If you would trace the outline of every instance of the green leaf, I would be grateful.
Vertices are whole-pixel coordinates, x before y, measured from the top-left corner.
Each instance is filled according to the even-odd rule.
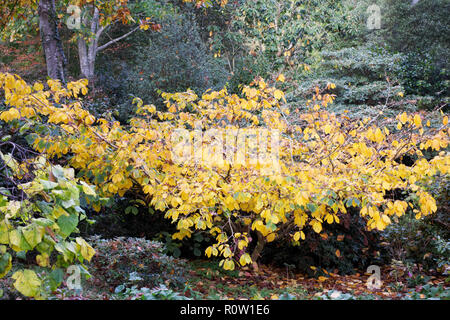
[[[49,227],[53,225],[54,223],[55,222],[51,220],[46,218],[37,218],[39,219],[34,219],[34,223],[35,221],[37,225],[44,227]]]
[[[64,169],[60,166],[55,166],[53,167],[52,168],[52,173],[58,180],[61,179],[65,179],[64,174]]]
[[[58,243],[55,245],[55,249],[63,255],[62,257],[63,258],[65,262],[70,262],[74,258],[74,254],[67,249],[65,245],[65,243]],[[58,259],[62,258],[61,257],[62,256],[58,256]]]
[[[45,190],[50,190],[56,188],[58,185],[58,183],[42,179],[40,179],[40,181]]]
[[[1,252],[4,250],[0,250],[0,273],[0,278],[4,277],[10,270],[12,266],[12,257],[9,253],[5,252]],[[5,248],[4,248],[5,250],[7,249]]]
[[[313,203],[309,203],[308,202],[307,207],[310,211],[312,213],[316,211],[317,209],[317,205]]]
[[[68,208],[76,206],[76,202],[72,199],[70,199],[66,201],[62,201],[62,203],[61,203],[63,207],[67,209]]]
[[[63,269],[59,268],[54,269],[49,275],[50,286],[52,291],[56,290],[62,282],[64,278],[64,273]]]
[[[70,214],[69,216],[63,215],[58,218],[57,223],[60,228],[60,234],[65,238],[69,236],[76,228],[78,223],[78,216],[75,214]]]

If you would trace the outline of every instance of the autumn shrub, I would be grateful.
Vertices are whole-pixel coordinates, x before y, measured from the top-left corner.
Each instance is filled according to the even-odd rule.
[[[135,191],[145,194],[145,202],[175,224],[177,229],[171,238],[181,240],[199,232],[209,233],[216,241],[205,250],[205,255],[221,257],[220,265],[228,269],[257,262],[265,244],[278,239],[300,243],[306,240],[305,230],[310,227],[319,235],[326,225],[339,223],[352,207],[365,219],[368,230],[384,230],[393,220],[411,209],[418,220],[437,211],[435,199],[424,186],[423,181],[440,173],[447,174],[449,170],[449,156],[445,149],[449,142],[448,117],[443,114],[438,117],[439,126],[431,127],[423,115],[403,112],[392,118],[367,118],[355,121],[325,110],[335,97],[329,93],[331,83],[324,89],[316,88],[305,112],[292,112],[286,107],[284,93],[258,78],[249,86],[243,86],[241,95],[229,94],[226,89],[206,92],[200,97],[192,91],[163,95],[168,112],[158,111],[154,105],[146,105],[136,97],[137,113],[126,128],[116,121],[95,117],[82,108],[82,102],[69,100],[87,92],[85,80],[69,83],[65,89],[55,81],[29,86],[17,76],[2,73],[0,83],[5,92],[5,103],[11,107],[0,115],[3,121],[14,121],[23,117],[40,121],[49,131],[36,135],[32,147],[55,158],[69,156],[69,164],[78,170],[78,176],[96,185],[103,198]],[[398,188],[414,195],[414,199],[396,199],[387,195]],[[421,150],[431,149],[439,153],[431,159],[427,159]],[[405,156],[414,157],[415,161],[407,166],[400,159]],[[221,151],[221,139],[227,142],[225,151]],[[278,83],[286,79],[280,74]]]
[[[106,240],[99,237],[88,238],[97,252],[89,266],[95,281],[112,288],[131,283],[139,287],[147,287],[152,288],[164,284],[171,288],[181,288],[185,281],[185,265],[183,261],[169,256],[163,253],[164,249],[164,245],[159,242],[146,240],[143,238],[130,238],[119,237]]]

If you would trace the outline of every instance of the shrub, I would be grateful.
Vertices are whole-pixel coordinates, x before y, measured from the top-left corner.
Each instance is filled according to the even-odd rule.
[[[228,94],[227,90],[208,91],[200,97],[191,91],[163,95],[169,112],[158,112],[155,106],[143,104],[143,100],[135,99],[138,109],[128,128],[102,118],[96,119],[77,102],[58,106],[55,100],[87,92],[83,81],[68,84],[68,89],[60,89],[57,83],[49,81],[50,90],[44,93],[41,85],[27,86],[19,77],[7,74],[0,76],[0,84],[8,93],[7,103],[15,105],[0,115],[0,119],[12,121],[22,117],[38,118],[56,134],[41,134],[34,142],[33,146],[55,158],[71,152],[70,164],[79,169],[79,175],[98,186],[104,196],[120,195],[135,190],[146,195],[146,202],[177,224],[177,232],[171,236],[176,239],[190,238],[195,232],[209,232],[217,241],[205,250],[206,256],[221,256],[220,265],[229,270],[257,261],[265,244],[278,238],[296,242],[305,241],[304,229],[311,227],[315,233],[321,233],[325,225],[337,223],[347,215],[350,208],[358,208],[359,215],[365,219],[368,230],[384,230],[396,216],[402,216],[411,206],[417,219],[437,211],[435,200],[420,183],[428,177],[449,172],[448,155],[444,150],[428,161],[421,150],[432,149],[439,152],[448,146],[448,117],[442,116],[440,128],[428,127],[422,115],[402,113],[396,117],[396,128],[393,132],[386,127],[390,119],[366,119],[356,121],[325,111],[334,98],[324,89],[316,88],[308,110],[301,114],[289,114],[283,92],[260,79],[242,89],[242,97]],[[406,190],[415,196],[414,200],[397,199],[385,195],[397,189]],[[225,160],[219,149],[221,137],[229,139]],[[259,131],[259,143],[270,141],[270,148],[256,153],[257,137]],[[407,166],[399,160],[405,155],[416,160]],[[195,139],[195,158],[192,152],[192,139],[201,135],[203,140]],[[16,104],[11,93],[23,98]],[[29,99],[38,99],[42,104],[31,104]],[[256,243],[250,256],[248,247]],[[245,147],[235,141],[243,139]]]
[[[373,117],[377,115],[380,107],[388,103],[388,107],[392,107],[392,103],[398,100],[397,94],[404,91],[395,78],[401,55],[393,55],[372,44],[361,46],[336,50],[323,50],[320,54],[320,61],[313,72],[297,77],[300,84],[291,91],[287,96],[294,106],[303,108],[316,86],[324,86],[332,82],[336,87],[331,92],[336,95],[335,103],[330,107],[337,112],[349,111],[349,116],[363,118],[368,116]],[[390,78],[388,82],[386,77]]]
[[[165,284],[171,288],[178,288],[182,287],[185,281],[184,273],[185,269],[184,262],[168,256],[163,253],[164,249],[164,245],[159,242],[151,241],[140,238],[129,238],[119,237],[107,240],[96,237],[92,237],[90,240],[97,253],[92,260],[90,267],[95,278],[101,282],[113,288],[131,283],[139,287],[148,287],[152,288],[162,284]]]
[[[397,74],[401,81],[407,93],[425,96],[433,96],[441,98],[450,96],[450,70],[448,67],[449,60],[443,62],[442,53],[427,52],[409,52],[403,55],[398,68]]]
[[[450,243],[448,240],[448,227],[444,230],[433,222],[437,218],[433,216],[419,220],[415,219],[412,213],[409,213],[399,219],[399,223],[391,226],[385,232],[386,243],[390,255],[393,259],[416,264],[420,264],[426,269],[430,270],[434,269],[443,273],[447,272],[450,265]]]
[[[381,31],[384,41],[391,51],[405,53],[401,66],[400,76],[404,85],[408,92],[420,95],[432,95],[438,97],[448,97],[450,92],[450,72],[448,68],[450,56],[448,30],[450,26],[447,14],[450,9],[450,3],[445,0],[421,0],[413,7],[410,0],[383,0],[382,9],[385,13],[383,19],[383,27]]]

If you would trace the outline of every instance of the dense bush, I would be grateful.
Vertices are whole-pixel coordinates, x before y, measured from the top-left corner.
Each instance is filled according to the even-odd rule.
[[[406,54],[402,67],[401,78],[408,91],[420,95],[430,95],[448,97],[450,92],[450,72],[448,67],[450,59],[450,39],[448,31],[450,27],[448,16],[450,4],[447,0],[421,0],[412,7],[410,0],[383,0],[381,4],[383,11],[383,24],[381,32],[384,41],[390,50]]]
[[[134,107],[131,103],[135,95],[149,102],[154,104],[159,108],[164,108],[164,101],[161,97],[161,92],[171,92],[184,91],[189,88],[197,92],[202,92],[209,88],[221,88],[227,80],[228,74],[221,61],[213,58],[200,36],[198,26],[191,15],[174,14],[165,16],[161,22],[161,30],[157,32],[141,33],[132,36],[128,41],[138,43],[122,51],[122,55],[126,54],[126,59],[119,59],[112,63],[109,59],[99,59],[99,68],[98,81],[109,99],[109,105],[115,105],[114,111],[118,114],[119,119],[124,120],[128,119],[133,112]]]
[[[296,106],[304,106],[315,86],[319,85],[323,86],[329,83],[335,84],[336,88],[331,91],[337,96],[335,102],[331,107],[334,110],[342,112],[345,109],[351,111],[352,115],[367,111],[376,106],[382,106],[387,102],[391,102],[397,100],[397,94],[403,91],[402,87],[398,85],[395,76],[401,56],[389,54],[386,50],[379,48],[372,44],[358,47],[346,48],[335,51],[331,51],[325,50],[321,52],[321,59],[314,73],[308,74],[299,78],[299,85],[288,96],[290,100]],[[376,115],[378,111],[374,111],[372,116]],[[365,114],[366,117],[371,114]]]
[[[450,96],[450,77],[449,60],[443,52],[438,53],[426,51],[424,52],[409,52],[404,54],[399,65],[397,74],[401,81],[407,93],[419,95],[428,95],[442,98]]]

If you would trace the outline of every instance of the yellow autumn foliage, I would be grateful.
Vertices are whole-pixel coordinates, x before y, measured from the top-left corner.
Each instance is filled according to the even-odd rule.
[[[118,122],[95,117],[83,108],[76,96],[86,91],[86,82],[82,80],[71,84],[64,88],[52,82],[48,82],[49,89],[27,85],[19,77],[9,74],[0,74],[0,87],[4,89],[8,108],[0,116],[3,121],[14,121],[20,117],[42,122],[52,129],[51,134],[38,136],[33,145],[36,149],[53,157],[69,156],[71,166],[77,169],[87,182],[97,185],[103,196],[123,195],[134,187],[146,194],[148,205],[160,211],[178,227],[173,239],[189,237],[198,230],[207,230],[217,241],[205,251],[207,256],[222,256],[221,266],[228,269],[251,263],[253,258],[247,252],[251,231],[256,231],[267,243],[278,238],[281,230],[295,241],[305,240],[304,228],[310,227],[319,234],[325,224],[339,223],[339,216],[347,214],[347,208],[356,206],[367,221],[367,228],[382,230],[393,221],[392,216],[402,216],[410,206],[418,218],[437,211],[435,200],[423,187],[422,180],[440,173],[448,174],[450,170],[450,154],[443,150],[449,143],[448,118],[444,117],[441,128],[424,128],[422,116],[403,113],[398,116],[398,126],[380,127],[372,119],[354,120],[327,111],[326,106],[333,102],[334,97],[317,89],[309,107],[303,112],[286,112],[284,93],[259,79],[252,85],[243,87],[241,95],[229,94],[226,89],[206,92],[201,96],[191,91],[162,95],[166,102],[168,112],[162,112],[136,98],[137,112],[126,127]],[[392,201],[385,194],[396,187],[417,195],[418,201]],[[412,167],[404,165],[398,160],[407,153],[418,158]],[[432,159],[427,161],[421,150],[430,148],[441,152]]]

